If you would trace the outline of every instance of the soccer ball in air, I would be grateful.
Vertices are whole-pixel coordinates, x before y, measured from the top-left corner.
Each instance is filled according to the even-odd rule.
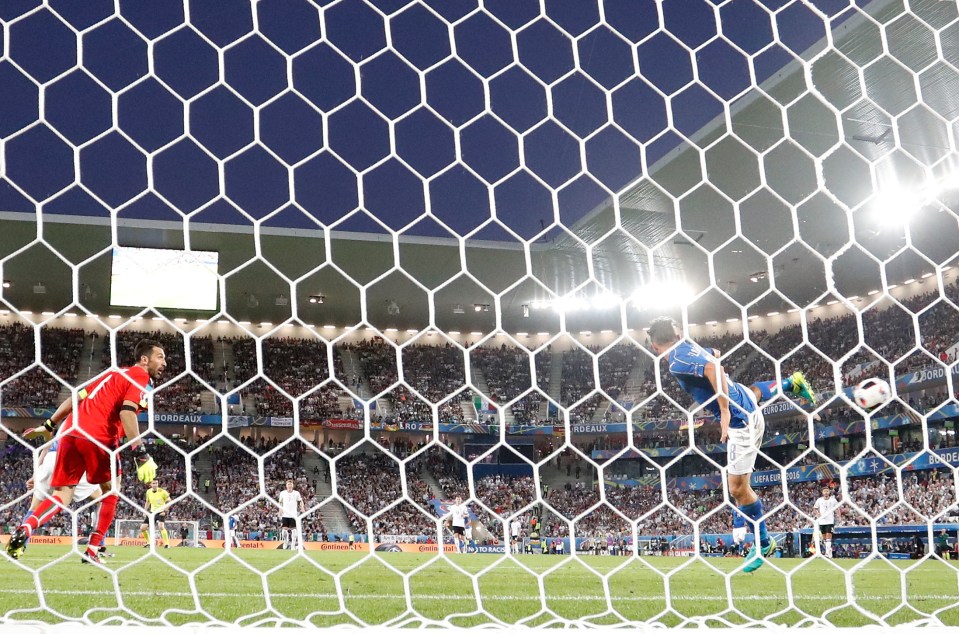
[[[888,382],[880,378],[869,378],[859,383],[854,390],[853,396],[855,401],[859,406],[867,409],[875,407],[884,403],[890,399],[891,395],[891,389]]]

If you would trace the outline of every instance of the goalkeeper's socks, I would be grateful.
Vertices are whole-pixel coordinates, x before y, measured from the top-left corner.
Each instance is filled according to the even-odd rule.
[[[104,538],[104,536],[102,533],[95,531],[90,536],[88,542],[88,552],[93,552],[98,554]]]
[[[754,523],[758,523],[759,531],[760,546],[763,548],[767,547],[770,543],[765,520],[761,519],[764,513],[763,506],[761,500],[757,499],[754,503],[739,508],[741,512]]]
[[[45,524],[63,509],[62,499],[58,495],[53,495],[42,501],[30,516],[26,517],[20,528],[25,528],[28,537],[41,526]]]
[[[168,535],[168,531],[166,529],[162,529],[161,531],[161,535],[163,542],[164,546],[169,547],[170,543]]]
[[[94,532],[91,538],[90,544],[93,545],[93,536],[99,535],[99,541],[94,545],[99,546],[114,521],[116,508],[119,498],[115,493],[111,492],[101,498],[97,524]]]

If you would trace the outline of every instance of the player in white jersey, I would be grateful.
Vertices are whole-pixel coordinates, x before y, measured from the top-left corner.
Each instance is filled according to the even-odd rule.
[[[454,504],[450,506],[448,512],[443,518],[446,523],[451,529],[454,539],[454,544],[458,553],[464,552],[466,527],[470,521],[469,516],[469,510],[459,495],[454,499]]]
[[[817,515],[816,521],[818,530],[822,539],[822,554],[827,558],[832,558],[832,539],[835,520],[835,515],[840,503],[834,495],[831,487],[827,486],[822,486],[822,496],[816,500],[814,507]]]
[[[522,527],[522,523],[517,516],[510,524],[510,538],[511,552],[514,554],[519,554],[521,550],[520,547]]]
[[[301,542],[299,530],[297,526],[297,516],[305,512],[305,505],[299,492],[294,490],[294,483],[293,479],[287,479],[285,490],[281,491],[278,497],[281,507],[281,536],[287,549],[299,548]]]

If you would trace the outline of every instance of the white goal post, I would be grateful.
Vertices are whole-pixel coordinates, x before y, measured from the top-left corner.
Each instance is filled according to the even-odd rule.
[[[199,522],[195,521],[175,520],[166,520],[165,526],[172,543],[180,544],[184,541],[186,546],[195,547],[199,545]],[[115,521],[113,546],[127,545],[141,545],[140,526],[145,522],[142,520],[123,519]],[[159,532],[156,528],[156,520],[149,522],[150,541],[155,542],[160,538]],[[187,530],[187,535],[185,541],[181,536],[181,531],[184,526]]]

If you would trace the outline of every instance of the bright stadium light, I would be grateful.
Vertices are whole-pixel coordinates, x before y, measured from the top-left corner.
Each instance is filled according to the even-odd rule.
[[[620,297],[613,293],[607,292],[596,294],[591,300],[593,308],[604,310],[616,307],[621,303]]]
[[[556,312],[564,313],[573,312],[585,309],[589,307],[589,302],[581,297],[573,296],[565,296],[567,297],[562,297],[553,302],[552,306]]]
[[[672,283],[653,282],[638,288],[629,299],[640,311],[645,309],[684,306],[690,302],[694,294],[690,288],[684,284]]]
[[[935,202],[941,198],[945,192],[956,189],[959,178],[959,170],[953,170],[940,178],[930,178],[920,187],[907,187],[897,183],[893,183],[882,186],[876,195],[876,201],[874,206],[875,214],[882,224],[886,226],[903,226],[920,209],[924,206]]]
[[[918,201],[916,193],[904,187],[897,185],[891,185],[881,189],[876,195],[876,202],[874,206],[874,213],[881,224],[885,226],[892,226],[904,224],[915,210]]]

